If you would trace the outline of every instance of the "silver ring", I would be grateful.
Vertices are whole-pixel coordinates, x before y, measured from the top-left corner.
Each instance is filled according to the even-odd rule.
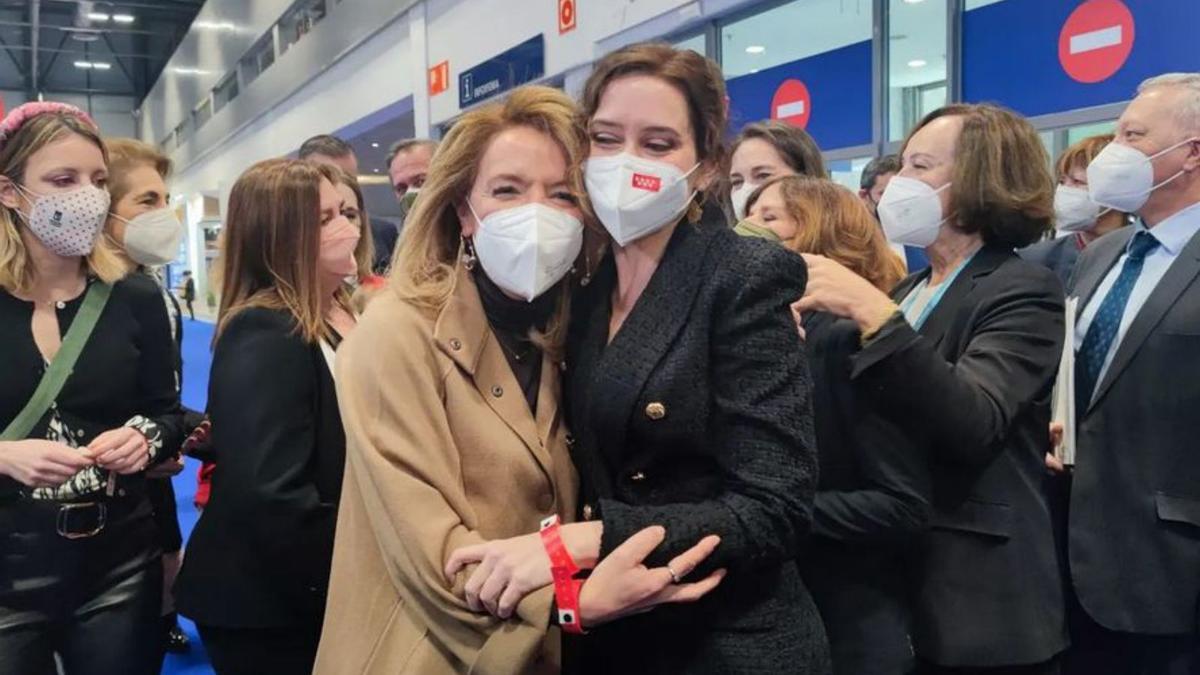
[[[680,584],[681,580],[678,574],[673,570],[669,564],[665,566],[668,571],[671,577],[674,584]]]

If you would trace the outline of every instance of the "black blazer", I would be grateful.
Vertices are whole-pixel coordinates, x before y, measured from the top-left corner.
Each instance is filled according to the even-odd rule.
[[[583,516],[603,519],[602,557],[643,527],[665,525],[666,540],[646,561],[660,567],[710,533],[722,536],[718,550],[688,579],[697,580],[717,567],[729,570],[721,586],[696,605],[664,607],[599,628],[584,639],[583,671],[613,673],[827,673],[827,645],[819,617],[793,561],[810,526],[817,468],[806,360],[788,305],[802,295],[807,274],[802,259],[773,243],[735,235],[711,209],[701,225],[679,224],[654,275],[614,340],[606,346],[616,268],[610,255],[576,300],[568,348],[568,409],[576,436],[571,453],[580,473]]]
[[[802,574],[825,621],[836,675],[894,675],[908,672],[914,663],[910,636],[911,611],[906,561],[917,535],[927,527],[930,513],[930,473],[924,454],[898,426],[878,413],[869,391],[861,391],[851,379],[851,358],[860,347],[860,334],[855,323],[820,312],[806,316],[804,324],[813,385],[813,403],[820,462],[820,479],[815,501],[813,537],[800,559]]]
[[[208,397],[216,464],[211,497],[193,533],[175,589],[179,612],[204,625],[235,628],[321,625],[344,465],[344,437],[332,378],[319,346],[307,344],[294,330],[294,320],[284,311],[255,308],[244,310],[229,321],[215,345]]]
[[[918,333],[898,314],[854,356],[854,377],[865,386],[874,387],[880,409],[927,450],[933,475],[933,525],[923,544],[916,581],[914,643],[918,656],[942,665],[986,667],[1036,663],[1050,659],[1066,647],[1063,589],[1044,486],[1044,456],[1049,449],[1050,397],[1061,352],[1064,331],[1062,285],[1050,270],[1020,259],[1012,250],[997,246],[982,248],[953,282]],[[899,301],[930,272],[909,276],[892,294]]]
[[[1147,299],[1129,327],[1088,408],[1077,410],[1077,453],[1069,514],[1070,570],[1075,591],[1085,611],[1100,624],[1115,631],[1160,634],[1198,633],[1200,627],[1200,457],[1197,453],[1200,423],[1196,402],[1200,401],[1200,236],[1193,236]],[[1120,229],[1093,242],[1082,254],[1070,293],[1078,297],[1080,314],[1135,232],[1133,227]]]
[[[1078,235],[1072,234],[1039,242],[1019,250],[1018,254],[1024,259],[1044,266],[1054,271],[1065,287],[1070,278],[1080,255],[1081,251],[1078,241]]]

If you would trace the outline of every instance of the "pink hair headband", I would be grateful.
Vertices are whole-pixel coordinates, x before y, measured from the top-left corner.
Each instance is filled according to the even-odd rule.
[[[36,101],[23,104],[10,111],[0,123],[0,148],[28,121],[41,115],[55,113],[73,115],[81,120],[98,132],[98,126],[88,114],[76,107],[65,103]]]

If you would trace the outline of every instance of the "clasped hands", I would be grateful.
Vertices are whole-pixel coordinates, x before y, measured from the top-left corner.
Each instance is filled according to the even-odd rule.
[[[39,439],[28,439],[4,444],[4,449],[0,451],[0,473],[8,475],[31,488],[58,487],[87,466],[95,466],[124,475],[136,473],[145,469],[150,461],[148,440],[139,430],[129,427],[121,427],[100,434],[84,448],[73,448],[61,443]]]
[[[660,526],[647,527],[633,535],[597,564],[601,523],[576,523],[562,526],[561,535],[565,546],[580,568],[593,570],[580,589],[580,615],[582,626],[591,627],[628,615],[648,611],[659,604],[695,602],[715,588],[725,576],[725,570],[718,570],[697,582],[675,583],[675,575],[682,580],[715,550],[721,540],[714,535],[703,538],[694,546],[671,560],[668,566],[653,568],[645,567],[644,560],[665,540],[666,530]],[[552,584],[551,564],[539,534],[535,533],[463,547],[452,552],[444,571],[449,582],[470,565],[478,565],[470,575],[464,589],[465,600],[472,611],[486,612],[500,619],[509,619],[524,596]]]

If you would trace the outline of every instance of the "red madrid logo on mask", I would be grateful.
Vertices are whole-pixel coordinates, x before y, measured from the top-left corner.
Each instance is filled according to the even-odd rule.
[[[632,177],[632,188],[643,190],[650,192],[658,192],[661,188],[661,178],[646,174],[634,173]]]

